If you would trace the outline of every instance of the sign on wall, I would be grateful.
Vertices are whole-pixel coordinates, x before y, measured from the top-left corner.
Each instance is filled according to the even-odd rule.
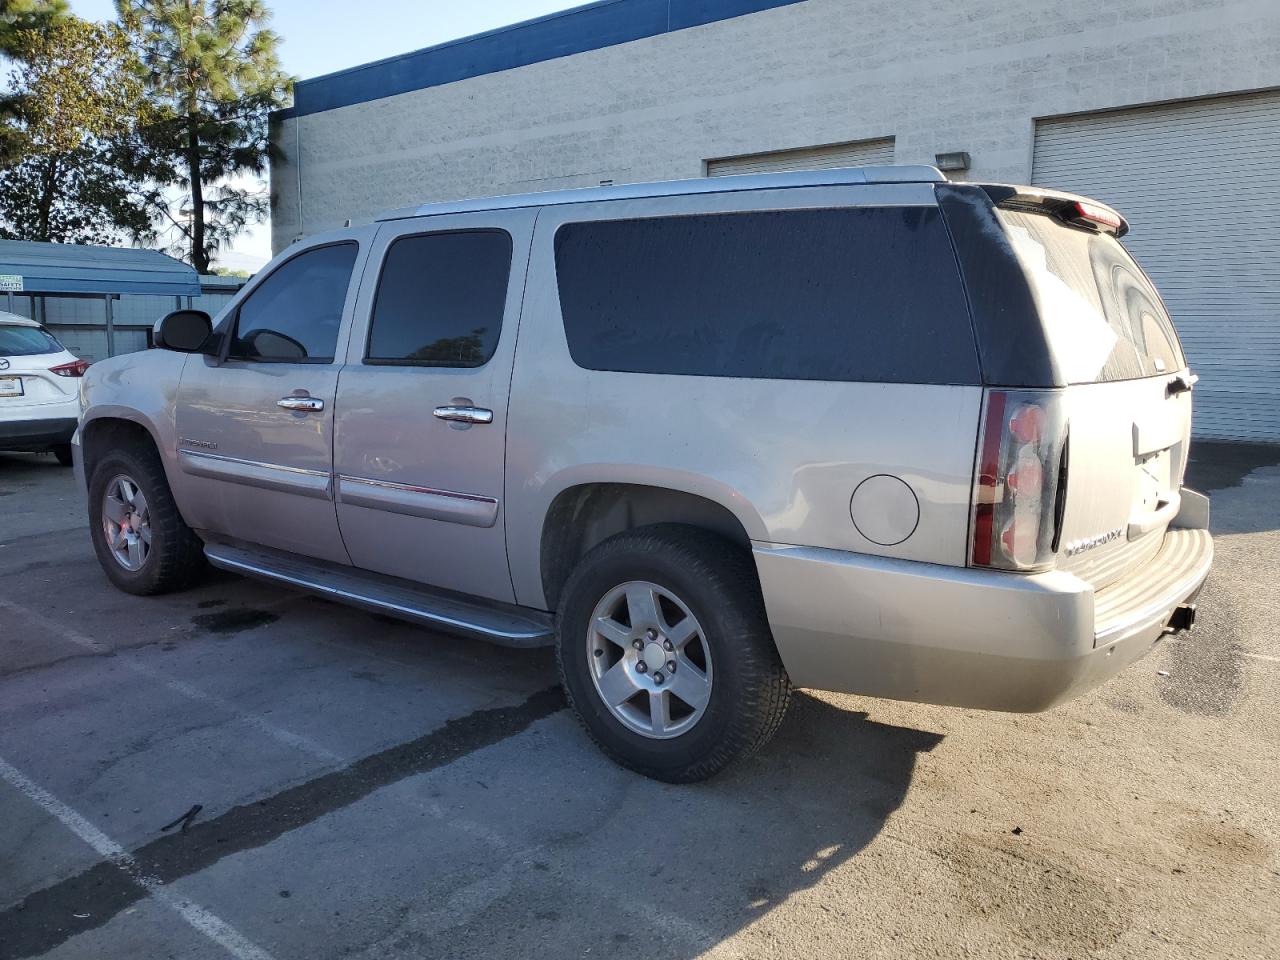
[[[0,274],[0,292],[20,292],[24,290],[24,279],[22,275],[10,275]]]

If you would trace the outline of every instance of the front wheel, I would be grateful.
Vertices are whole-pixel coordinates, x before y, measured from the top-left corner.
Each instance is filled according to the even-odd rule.
[[[622,533],[598,545],[584,558],[564,588],[558,620],[557,652],[561,676],[570,703],[593,740],[615,761],[645,775],[673,783],[703,780],[763,745],[779,727],[789,701],[791,686],[773,643],[750,553],[717,536],[688,526],[661,525]]]
[[[162,465],[154,452],[132,447],[107,454],[93,469],[88,491],[91,537],[101,567],[115,586],[127,592],[140,595],[164,593],[190,585],[203,569],[203,544],[182,519],[168,485]]]

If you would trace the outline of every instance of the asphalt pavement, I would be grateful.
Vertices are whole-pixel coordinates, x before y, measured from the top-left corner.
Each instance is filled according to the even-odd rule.
[[[549,651],[509,651],[454,638],[213,571],[197,590],[139,600],[111,589],[92,554],[73,477],[48,457],[0,454],[0,957],[362,958],[789,957],[1273,958],[1280,950],[1280,448],[1199,443],[1188,482],[1211,489],[1218,556],[1193,635],[1168,641],[1102,689],[1043,715],[1007,715],[802,692],[777,738],[759,755],[705,785],[663,786],[615,767],[595,750],[562,705]]]

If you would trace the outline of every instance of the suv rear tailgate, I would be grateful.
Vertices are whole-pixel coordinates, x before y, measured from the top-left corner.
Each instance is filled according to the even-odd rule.
[[[1186,464],[1191,416],[1190,394],[1168,395],[1168,377],[1069,387],[1065,392],[1065,409],[1069,424],[1068,477],[1058,551],[1058,568],[1077,574],[1096,588],[1105,587],[1158,553],[1166,529],[1178,510],[1179,492]]]
[[[1042,212],[1013,209],[997,211],[1032,289],[1054,361],[1064,382],[1063,407],[1068,425],[1066,497],[1056,543],[1058,568],[1074,573],[1099,590],[1152,559],[1160,551],[1166,529],[1177,512],[1191,429],[1190,377],[1174,328],[1153,285],[1113,234]]]

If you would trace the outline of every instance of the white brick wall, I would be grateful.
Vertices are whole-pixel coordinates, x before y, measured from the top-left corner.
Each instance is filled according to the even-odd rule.
[[[373,218],[382,211],[416,202],[619,182],[701,176],[706,158],[890,136],[895,137],[897,163],[932,163],[936,152],[966,150],[972,155],[971,179],[1028,181],[1034,118],[1280,86],[1280,0],[1021,0],[1016,5],[1003,0],[810,0],[796,5],[282,122],[278,142],[287,159],[273,170],[273,247],[278,251],[299,235]]]

